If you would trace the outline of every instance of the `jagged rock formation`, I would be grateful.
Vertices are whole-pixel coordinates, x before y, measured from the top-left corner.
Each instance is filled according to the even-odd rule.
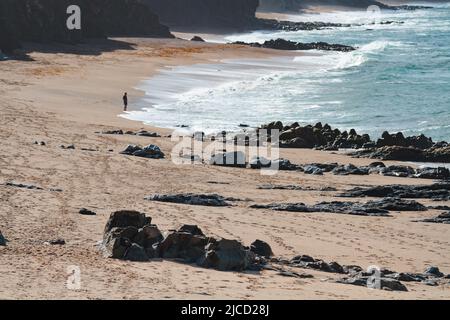
[[[135,0],[117,0],[113,1],[103,0],[1,0],[0,5],[0,49],[5,52],[11,51],[19,47],[21,41],[44,42],[55,42],[74,43],[86,38],[95,38],[104,37],[109,35],[120,36],[130,35],[137,36],[172,37],[167,27],[160,24],[158,16],[151,12],[149,8]],[[66,12],[69,5],[77,5],[81,8],[82,30],[67,30],[66,21],[69,16]]]
[[[237,29],[246,27],[254,23],[256,10],[259,4],[259,0],[139,0],[143,3],[147,4],[152,10],[160,16],[162,22],[172,27],[191,27],[228,28]]]

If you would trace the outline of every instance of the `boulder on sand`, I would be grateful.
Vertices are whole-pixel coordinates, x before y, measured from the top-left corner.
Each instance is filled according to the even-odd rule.
[[[220,239],[220,240],[209,242],[205,249],[206,251],[203,257],[199,260],[198,264],[203,267],[216,269],[222,271],[244,271],[250,264],[250,258],[249,251],[244,248],[240,242],[236,240]]]

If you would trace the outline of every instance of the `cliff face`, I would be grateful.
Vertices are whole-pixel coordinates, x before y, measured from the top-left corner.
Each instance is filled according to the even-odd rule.
[[[13,50],[19,46],[20,41],[49,42],[66,42],[70,43],[77,42],[84,38],[104,37],[109,35],[136,36],[172,37],[167,27],[160,24],[158,16],[151,12],[149,8],[135,0],[0,0],[0,49],[5,52]],[[66,12],[68,5],[78,5],[81,9],[82,29],[69,31],[66,26],[68,16]]]
[[[259,0],[139,0],[143,3],[147,4],[151,10],[158,14],[162,22],[172,27],[198,27],[221,28],[233,28],[237,29],[246,27],[254,23],[256,10],[259,4]]]

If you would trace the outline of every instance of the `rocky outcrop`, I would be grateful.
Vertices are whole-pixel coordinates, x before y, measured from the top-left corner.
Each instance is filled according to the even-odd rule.
[[[239,29],[246,28],[254,23],[256,10],[259,4],[259,0],[139,0],[144,3],[161,18],[162,22],[172,27],[207,28],[222,28]]]
[[[257,270],[261,264],[265,264],[264,257],[257,254],[244,246],[237,240],[219,239],[205,236],[201,229],[194,225],[184,225],[178,230],[171,230],[164,237],[157,226],[151,223],[152,219],[144,214],[136,211],[127,211],[123,210],[112,213],[105,227],[102,244],[100,248],[105,257],[125,260],[142,262],[157,258],[172,259],[187,263],[194,263],[202,267],[215,269],[223,271],[242,271],[248,269]],[[265,246],[263,254],[269,252]],[[266,244],[271,251],[270,246]]]
[[[247,45],[252,47],[273,49],[278,50],[313,50],[334,51],[347,52],[356,50],[355,48],[350,46],[339,44],[332,44],[324,42],[303,43],[299,42],[295,42],[279,38],[280,39],[266,41],[263,43],[254,43],[236,42],[233,44],[243,45]]]
[[[396,198],[386,198],[376,201],[369,201],[365,203],[355,202],[343,202],[339,201],[325,202],[321,202],[314,205],[307,205],[303,203],[275,203],[264,205],[252,205],[251,208],[260,209],[269,209],[277,211],[299,212],[308,213],[316,212],[323,213],[331,213],[355,215],[366,216],[377,216],[388,217],[390,211],[424,211],[428,209],[418,202],[411,200],[404,200]]]
[[[18,48],[21,41],[42,42],[52,42],[75,43],[87,38],[99,38],[107,36],[136,36],[173,37],[167,27],[160,24],[158,16],[151,12],[149,8],[135,0],[117,0],[113,1],[105,0],[1,0],[0,5],[0,49],[5,52]],[[69,5],[77,5],[81,8],[82,16],[82,23],[81,30],[68,30],[66,24],[68,16],[66,12]]]
[[[293,123],[289,125],[283,125],[283,123],[278,121],[263,125],[258,130],[264,129],[268,131],[268,134],[272,134],[272,130],[277,130],[281,133],[279,137],[280,143],[280,147],[285,148],[305,148],[309,149],[314,148],[324,150],[336,150],[340,148],[361,148],[366,144],[371,142],[370,136],[366,134],[360,135],[353,129],[341,132],[339,129],[333,129],[330,125],[319,123],[312,125],[301,126],[298,122]]]
[[[367,158],[385,160],[410,161],[419,162],[427,162],[450,163],[450,145],[446,145],[444,146],[434,146],[428,149],[421,149],[412,147],[396,146],[388,146],[377,148],[371,148],[364,150],[358,151],[352,154],[354,157],[363,158]]]

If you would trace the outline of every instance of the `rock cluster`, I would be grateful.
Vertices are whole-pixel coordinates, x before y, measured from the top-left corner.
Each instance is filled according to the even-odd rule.
[[[418,199],[422,198],[427,199],[439,200],[443,201],[450,200],[450,183],[435,183],[437,184],[425,185],[392,185],[369,187],[356,187],[341,194],[340,196],[345,197],[385,197],[408,198],[414,198]]]
[[[260,129],[266,129],[269,133],[274,129],[279,130],[280,134],[280,147],[289,148],[306,148],[308,149],[315,148],[323,150],[336,150],[340,148],[361,148],[366,144],[371,142],[370,136],[366,134],[360,135],[353,128],[349,131],[341,131],[338,129],[334,129],[328,124],[323,125],[320,122],[314,125],[299,126],[301,125],[296,122],[285,127],[282,122],[278,121],[267,124],[261,126]]]
[[[397,272],[386,269],[380,269],[378,275],[373,272],[366,272],[362,267],[355,265],[342,265],[337,262],[326,262],[321,259],[317,259],[307,255],[299,255],[289,260],[283,260],[279,258],[271,258],[271,262],[295,267],[318,270],[324,272],[340,274],[345,274],[345,277],[337,280],[336,283],[348,284],[395,291],[407,291],[406,286],[400,282],[419,282],[428,285],[438,285],[440,280],[450,276],[442,273],[438,268],[433,266],[429,267],[422,273],[409,273]]]
[[[334,213],[367,216],[381,216],[388,217],[390,211],[425,211],[428,209],[421,204],[413,200],[404,200],[397,198],[384,198],[376,201],[369,201],[365,203],[355,202],[342,202],[338,201],[326,202],[321,202],[314,205],[307,205],[303,203],[275,203],[263,205],[257,204],[250,206],[251,208],[258,209],[269,209],[277,211],[302,212],[306,213],[313,212]]]
[[[158,133],[154,132],[150,132],[146,130],[141,130],[136,132],[130,131],[124,131],[121,129],[116,129],[114,130],[109,130],[101,132],[102,134],[109,135],[132,135],[148,137],[161,137]]]
[[[146,261],[157,258],[174,259],[187,263],[194,263],[202,267],[215,269],[223,271],[242,271],[248,269],[256,268],[261,264],[265,264],[264,256],[272,256],[272,250],[268,244],[259,240],[255,241],[250,248],[246,248],[238,240],[218,239],[205,236],[198,226],[190,225],[184,225],[178,230],[169,231],[164,237],[157,226],[151,223],[152,219],[144,214],[136,211],[118,211],[112,213],[105,227],[101,249],[105,257],[134,261]]]
[[[355,48],[350,46],[339,44],[332,44],[324,42],[317,42],[307,43],[295,42],[279,38],[280,39],[266,41],[263,43],[252,43],[238,42],[234,42],[234,44],[243,45],[247,45],[252,47],[265,48],[279,50],[316,50],[333,51],[348,52],[356,50]]]
[[[162,159],[166,156],[164,154],[158,146],[151,144],[147,146],[142,148],[142,147],[135,145],[128,145],[125,150],[124,150],[119,154],[129,155],[146,158],[153,159]]]
[[[350,24],[334,23],[318,22],[304,22],[282,21],[274,19],[258,19],[257,22],[258,29],[270,30],[287,31],[293,32],[296,31],[304,31],[319,30],[331,28],[349,27],[353,26]]]
[[[330,172],[336,175],[360,175],[379,174],[385,176],[406,177],[411,178],[432,179],[445,180],[450,179],[450,169],[443,167],[432,168],[430,167],[418,168],[416,169],[409,166],[395,165],[387,166],[381,162],[374,162],[366,166],[356,166],[352,164],[342,165],[335,163],[328,163],[324,164],[318,163],[299,165],[298,170],[302,171],[306,174],[321,175],[326,172]]]

